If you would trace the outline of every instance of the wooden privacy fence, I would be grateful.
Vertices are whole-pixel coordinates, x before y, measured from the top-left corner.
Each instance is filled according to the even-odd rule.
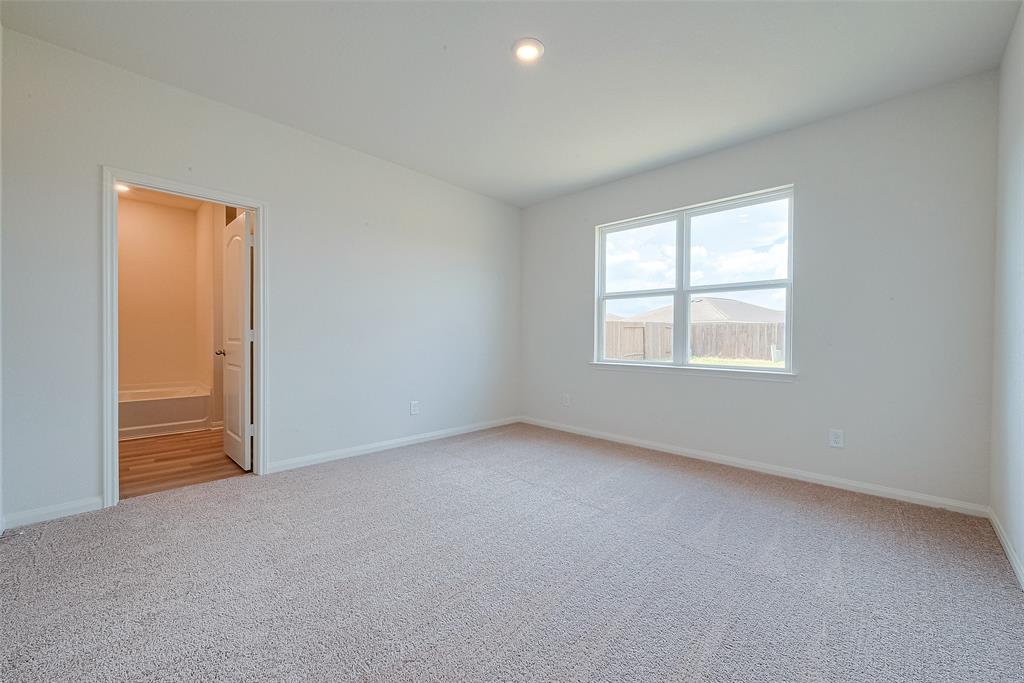
[[[672,360],[672,323],[621,321],[606,321],[605,340],[605,357],[624,360]]]
[[[784,323],[734,322],[694,322],[690,328],[690,348],[693,357],[712,357],[736,359],[779,360],[784,342]],[[626,360],[672,360],[672,323],[656,322],[617,321],[606,321],[605,336],[605,357]]]

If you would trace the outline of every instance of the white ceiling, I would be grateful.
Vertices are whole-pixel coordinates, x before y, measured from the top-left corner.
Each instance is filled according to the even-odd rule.
[[[645,3],[517,2],[513,3],[87,2],[4,2],[4,26],[307,131],[516,205],[524,205],[997,66],[1020,3],[1013,2],[793,2]],[[541,63],[524,67],[513,60],[509,46],[520,36],[537,36],[547,48]]]

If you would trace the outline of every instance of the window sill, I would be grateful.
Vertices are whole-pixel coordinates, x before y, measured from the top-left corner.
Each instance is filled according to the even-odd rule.
[[[644,363],[628,363],[609,361],[590,361],[589,365],[602,370],[623,371],[630,372],[635,371],[646,372],[686,374],[709,377],[720,377],[732,379],[743,379],[760,381],[793,382],[797,380],[797,373],[788,371],[758,370],[685,366]]]

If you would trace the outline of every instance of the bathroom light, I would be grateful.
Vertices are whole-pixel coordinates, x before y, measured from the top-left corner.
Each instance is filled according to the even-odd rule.
[[[538,39],[530,37],[526,37],[518,40],[513,44],[513,52],[519,62],[528,64],[539,61],[544,52],[544,46]]]
[[[115,183],[114,188],[118,193],[122,193],[127,192],[131,189],[128,185],[121,183]]]

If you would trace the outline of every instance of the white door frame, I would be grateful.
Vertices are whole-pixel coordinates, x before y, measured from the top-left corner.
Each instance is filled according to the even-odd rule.
[[[252,381],[254,400],[252,419],[255,427],[252,457],[253,472],[258,475],[267,473],[267,421],[266,417],[267,337],[267,302],[268,296],[266,254],[268,220],[266,205],[260,201],[217,190],[194,186],[172,180],[107,166],[102,166],[102,224],[103,228],[102,309],[102,378],[101,399],[102,411],[103,507],[115,506],[119,500],[118,433],[118,195],[114,184],[121,183],[246,209],[253,211],[255,222],[253,283],[254,300]]]

